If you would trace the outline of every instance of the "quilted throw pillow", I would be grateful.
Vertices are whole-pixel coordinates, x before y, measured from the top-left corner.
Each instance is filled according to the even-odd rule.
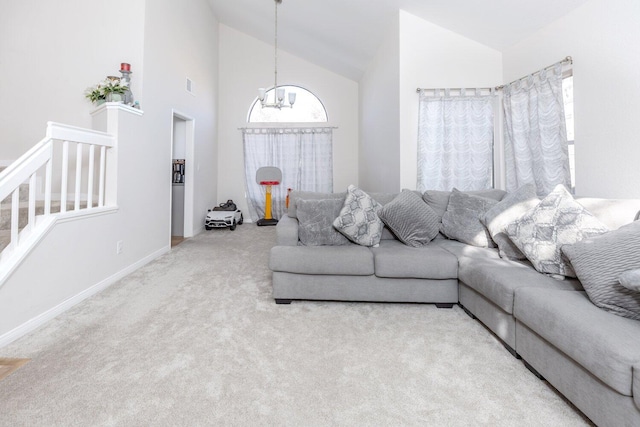
[[[299,224],[298,234],[300,242],[304,245],[309,246],[334,245],[343,245],[350,244],[349,240],[333,228],[333,221],[339,214],[344,203],[342,199],[323,199],[319,200],[303,199],[297,200],[297,213]]]
[[[439,232],[440,221],[438,215],[423,201],[422,197],[417,194],[413,191],[405,189],[394,199],[383,207],[377,214],[380,218],[400,241],[409,246],[416,247],[420,247],[429,243]]]
[[[539,272],[563,276],[576,277],[571,265],[563,258],[561,250],[563,245],[575,243],[585,238],[605,233],[609,229],[577,202],[563,185],[559,185],[534,208],[507,226],[506,232],[509,237]]]
[[[608,233],[586,239],[571,245],[563,246],[562,251],[570,261],[589,298],[596,306],[624,317],[640,320],[640,293],[626,288],[621,283],[627,277],[633,278],[633,270],[640,269],[640,222],[636,221]]]
[[[333,222],[333,226],[350,240],[358,244],[371,247],[379,245],[384,225],[377,213],[382,207],[382,206],[366,193],[353,185],[349,185],[343,207],[339,215]]]
[[[540,201],[537,196],[535,187],[532,183],[522,186],[512,193],[507,195],[493,207],[487,211],[482,221],[488,229],[492,239],[498,245],[500,257],[517,260],[523,260],[527,258],[511,240],[505,232],[508,224],[519,218],[537,205]]]
[[[498,203],[496,200],[464,193],[454,188],[449,199],[449,203],[447,209],[442,218],[442,231],[448,238],[479,247],[496,247],[490,236],[480,219],[484,217],[487,211]]]

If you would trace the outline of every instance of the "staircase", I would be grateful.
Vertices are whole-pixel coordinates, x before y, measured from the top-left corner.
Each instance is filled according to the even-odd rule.
[[[108,177],[107,159],[115,144],[115,137],[105,133],[49,122],[45,138],[11,165],[0,170],[0,286],[17,266],[56,222],[63,218],[73,218],[93,214],[116,203],[112,200],[107,200],[106,192]]]

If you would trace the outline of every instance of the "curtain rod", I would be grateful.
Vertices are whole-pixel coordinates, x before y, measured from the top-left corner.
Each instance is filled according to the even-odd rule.
[[[557,63],[551,65],[537,71],[526,76],[515,80],[508,84],[511,84],[528,77],[530,75],[534,75],[546,70],[553,68]],[[481,90],[489,91],[493,89],[496,90],[502,90],[506,85],[500,85],[500,86],[485,88],[478,88]],[[568,63],[572,65],[573,61],[571,56],[567,56],[559,62],[563,64]],[[447,89],[454,91],[459,91],[463,89],[474,91],[477,88],[446,88]],[[436,88],[429,89],[427,88],[417,88],[415,92],[420,93],[423,91],[430,90],[436,90]],[[445,88],[439,88],[443,91]]]
[[[522,77],[515,80],[511,82],[507,85],[501,85],[496,87],[496,90],[502,90],[504,87],[512,84],[529,77],[530,76],[536,75],[544,71],[551,69],[559,63],[564,64],[569,63],[567,64],[572,64],[573,62],[572,57],[567,55],[564,59],[546,67]]]
[[[286,131],[287,130],[296,130],[317,129],[338,129],[338,126],[297,126],[293,127],[289,126],[285,127],[265,126],[261,126],[259,127],[240,127],[236,129],[241,130],[256,130],[269,129]]]

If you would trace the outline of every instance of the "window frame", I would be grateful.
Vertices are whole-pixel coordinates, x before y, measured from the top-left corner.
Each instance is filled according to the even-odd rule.
[[[284,88],[287,90],[290,88],[295,91],[300,90],[304,91],[313,96],[319,103],[324,113],[325,121],[294,121],[296,122],[288,121],[252,121],[251,116],[256,106],[259,105],[260,101],[258,97],[256,97],[249,108],[247,116],[247,123],[258,125],[274,125],[288,127],[291,125],[295,126],[306,125],[315,126],[313,125],[326,126],[329,122],[329,117],[326,106],[318,96],[307,88],[297,85],[286,84],[288,85],[278,85],[279,88]],[[266,90],[266,96],[272,95],[276,87],[272,86]],[[297,102],[293,108],[296,108]]]

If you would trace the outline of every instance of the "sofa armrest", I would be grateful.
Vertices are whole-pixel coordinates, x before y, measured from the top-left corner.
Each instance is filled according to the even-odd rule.
[[[277,241],[277,245],[282,246],[297,246],[298,242],[298,226],[299,224],[297,218],[292,218],[285,214],[282,218],[280,218],[276,227]]]

